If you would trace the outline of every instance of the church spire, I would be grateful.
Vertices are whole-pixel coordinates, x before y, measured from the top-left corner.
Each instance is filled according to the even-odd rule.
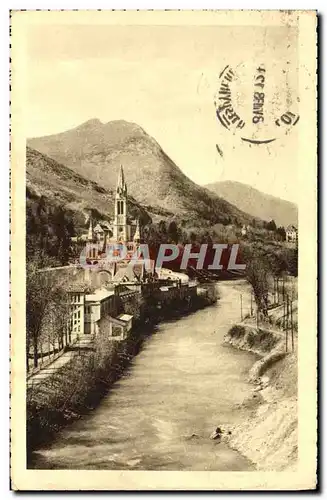
[[[134,242],[138,242],[139,243],[141,238],[140,237],[140,230],[139,219],[137,219],[137,223],[135,233],[133,238]]]
[[[118,179],[116,192],[115,199],[115,209],[114,232],[114,240],[124,242],[128,241],[129,235],[129,227],[127,221],[127,186],[125,181],[123,168],[121,164]]]
[[[89,240],[87,241],[92,241],[93,239],[93,230],[92,217],[90,214],[89,224],[88,235],[87,239]]]
[[[127,193],[127,188],[124,176],[123,166],[121,164],[118,178],[117,189],[117,193],[126,195]]]

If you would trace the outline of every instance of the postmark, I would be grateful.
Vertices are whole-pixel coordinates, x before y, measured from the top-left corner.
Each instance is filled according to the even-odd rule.
[[[226,65],[219,75],[218,80],[218,87],[214,99],[217,120],[220,125],[234,134],[239,135],[242,141],[256,145],[267,144],[275,141],[284,134],[288,134],[298,122],[300,118],[298,107],[298,98],[288,78],[289,72],[283,69],[279,71],[280,78],[276,78],[276,70],[271,71],[271,65],[260,62],[253,65],[241,64],[236,67]]]

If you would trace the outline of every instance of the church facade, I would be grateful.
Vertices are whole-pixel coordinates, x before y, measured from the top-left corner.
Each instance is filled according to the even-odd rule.
[[[139,220],[131,220],[128,213],[128,201],[127,186],[124,175],[123,167],[121,165],[115,194],[114,211],[114,219],[110,222],[98,222],[95,226],[90,216],[88,232],[86,236],[86,257],[87,261],[92,261],[101,259],[106,257],[108,248],[115,248],[122,244],[126,247],[129,254],[133,254],[140,243],[141,236]]]

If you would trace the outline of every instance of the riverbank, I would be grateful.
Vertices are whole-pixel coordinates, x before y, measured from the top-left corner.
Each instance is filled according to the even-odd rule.
[[[189,313],[168,318],[149,329],[136,357],[132,357],[121,376],[109,389],[96,407],[60,430],[52,441],[38,447],[33,454],[28,466],[36,469],[83,470],[226,471],[249,471],[255,468],[249,460],[226,444],[209,439],[212,431],[219,424],[229,423],[235,425],[243,421],[249,413],[248,409],[237,409],[244,399],[252,393],[252,386],[244,379],[257,357],[253,354],[222,346],[224,336],[240,317],[239,298],[240,291],[247,287],[245,282],[235,282],[216,283],[215,288],[219,290],[220,299],[210,307],[203,307]]]
[[[143,307],[128,338],[120,342],[114,342],[109,339],[105,324],[95,339],[93,350],[82,351],[40,384],[27,388],[27,438],[28,464],[30,461],[30,454],[38,447],[49,444],[61,429],[95,409],[114,383],[120,378],[133,358],[140,350],[144,340],[156,330],[156,325],[163,320],[181,318],[195,311],[214,304],[217,300],[217,294],[209,293],[205,296],[198,296],[189,301],[185,300],[177,301],[168,308]]]
[[[231,328],[224,339],[225,343],[229,344],[238,349],[255,353],[261,358],[251,367],[247,378],[254,386],[252,395],[243,402],[241,407],[251,407],[251,414],[245,421],[228,429],[232,433],[226,436],[227,443],[253,462],[259,470],[292,470],[296,468],[298,446],[297,439],[297,352],[285,353],[285,340],[280,332],[261,329],[257,331],[255,327],[244,324],[238,324]]]

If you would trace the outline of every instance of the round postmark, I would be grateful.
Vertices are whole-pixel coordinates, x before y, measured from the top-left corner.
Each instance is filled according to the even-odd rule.
[[[261,62],[257,64],[241,64],[236,67],[226,66],[219,75],[218,86],[214,99],[217,119],[221,126],[235,134],[239,134],[243,141],[254,144],[269,144],[290,131],[299,121],[297,90],[297,74],[292,74],[287,69],[283,69],[276,64],[265,64]]]

